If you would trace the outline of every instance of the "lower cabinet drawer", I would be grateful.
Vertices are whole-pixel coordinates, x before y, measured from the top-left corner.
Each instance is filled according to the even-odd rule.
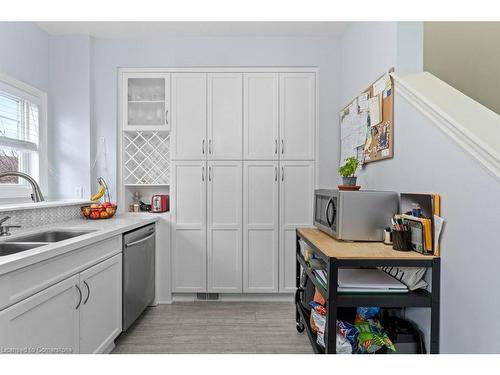
[[[0,310],[1,310],[31,296],[44,289],[118,253],[121,252],[121,236],[116,236],[97,243],[83,247],[65,254],[23,268],[0,276]]]

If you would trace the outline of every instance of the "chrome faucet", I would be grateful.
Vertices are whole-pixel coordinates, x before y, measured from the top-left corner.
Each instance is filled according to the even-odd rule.
[[[21,226],[19,225],[2,225],[4,222],[10,219],[10,216],[3,217],[5,218],[0,219],[0,236],[9,236],[11,233],[8,231],[12,228],[21,228]]]
[[[0,178],[13,176],[15,177],[19,177],[23,178],[28,181],[32,188],[33,192],[31,195],[31,199],[35,202],[40,202],[45,200],[43,196],[40,188],[37,182],[30,176],[29,175],[22,172],[14,171],[9,171],[5,172],[0,172]]]

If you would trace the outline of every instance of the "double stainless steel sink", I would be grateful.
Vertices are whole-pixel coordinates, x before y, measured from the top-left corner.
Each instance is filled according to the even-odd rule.
[[[46,245],[49,243],[59,242],[90,233],[96,230],[78,231],[56,230],[50,230],[50,231],[35,233],[23,236],[16,237],[12,239],[8,239],[0,243],[0,257],[14,254],[35,248]]]

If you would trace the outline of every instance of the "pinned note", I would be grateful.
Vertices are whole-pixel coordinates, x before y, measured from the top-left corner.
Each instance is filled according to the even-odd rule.
[[[358,109],[360,113],[368,110],[368,93],[364,93],[357,97],[358,107]]]
[[[368,99],[368,108],[370,119],[370,125],[373,126],[378,125],[382,120],[382,103],[380,95],[376,96]]]
[[[390,75],[387,73],[383,76],[373,84],[373,96],[376,96],[385,91],[391,89],[392,84],[391,82]]]

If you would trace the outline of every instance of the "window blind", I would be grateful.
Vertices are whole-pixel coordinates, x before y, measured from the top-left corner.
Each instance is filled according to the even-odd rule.
[[[35,103],[23,98],[15,96],[6,92],[0,90],[0,148],[7,148],[13,150],[20,151],[37,152],[39,143],[39,106]]]

